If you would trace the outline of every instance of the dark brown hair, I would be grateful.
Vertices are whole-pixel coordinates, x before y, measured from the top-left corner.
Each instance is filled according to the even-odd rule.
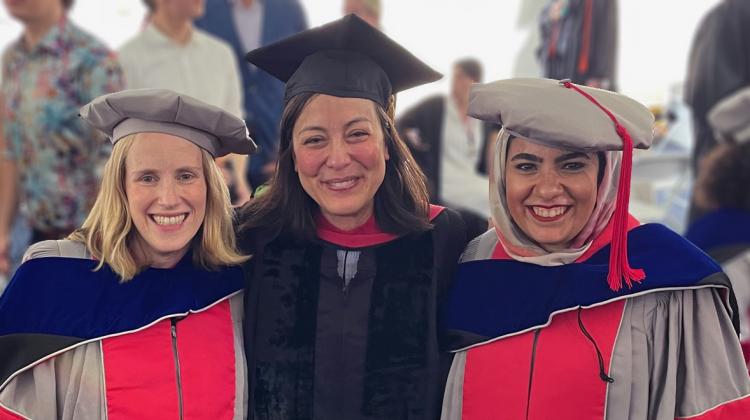
[[[750,211],[750,158],[750,141],[743,144],[734,144],[722,143],[715,147],[705,158],[705,164],[701,165],[696,187],[699,191],[695,192],[702,195],[707,201],[707,205],[718,208],[730,208]]]
[[[69,10],[73,5],[74,3],[74,0],[62,0],[62,5],[65,11]]]
[[[259,227],[288,232],[304,239],[312,239],[316,234],[315,216],[318,211],[318,205],[304,190],[294,169],[293,142],[293,130],[295,123],[310,100],[315,97],[317,93],[302,93],[288,100],[281,117],[279,156],[277,170],[268,188],[259,196],[242,208],[240,212],[241,230]],[[393,110],[395,101],[391,100],[388,112],[378,105],[376,107],[389,157],[386,163],[384,180],[374,197],[374,214],[378,225],[383,231],[400,235],[423,232],[430,229],[428,194],[424,175],[404,143],[398,135],[393,120]]]
[[[482,82],[483,76],[483,71],[481,63],[477,59],[471,58],[465,58],[455,62],[454,65],[460,69],[467,76],[472,80],[477,83]]]

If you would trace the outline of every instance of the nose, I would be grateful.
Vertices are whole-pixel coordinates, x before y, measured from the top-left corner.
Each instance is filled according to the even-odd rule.
[[[326,166],[332,169],[341,169],[347,166],[351,163],[350,146],[343,138],[338,138],[330,143],[329,153],[326,160]]]
[[[158,196],[158,204],[166,208],[176,207],[179,203],[178,184],[173,180],[168,179],[160,183],[159,187]]]
[[[540,175],[540,178],[535,189],[540,198],[545,199],[553,199],[564,191],[559,174],[552,170],[543,170]]]

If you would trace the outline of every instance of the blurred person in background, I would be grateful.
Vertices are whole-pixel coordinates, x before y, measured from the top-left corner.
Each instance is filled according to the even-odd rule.
[[[283,83],[249,63],[245,62],[244,57],[247,52],[307,29],[307,23],[304,11],[298,0],[206,0],[205,13],[195,21],[195,26],[222,39],[230,45],[240,65],[240,71],[244,96],[244,116],[249,129],[259,148],[258,154],[254,155],[247,166],[244,175],[249,185],[257,187],[268,181],[274,172],[278,153],[278,129],[283,103]]]
[[[0,215],[3,221],[0,224],[3,226],[10,225],[10,231],[7,239],[9,242],[6,247],[4,254],[0,254],[0,295],[2,294],[5,287],[12,276],[18,263],[20,262],[24,251],[28,245],[30,232],[26,221],[18,211],[14,216],[5,212]],[[12,167],[8,161],[0,159],[0,197],[17,196],[18,180],[15,171],[11,171]],[[3,136],[2,121],[0,117],[0,150],[5,150],[5,140]],[[5,102],[0,99],[0,115],[2,115],[2,108]],[[4,208],[7,211],[9,207]],[[6,218],[10,218],[9,222]]]
[[[148,88],[161,88],[183,93],[225,110],[240,118],[244,116],[243,103],[243,91],[239,75],[237,61],[229,44],[195,27],[193,21],[204,14],[204,0],[144,0],[149,14],[146,24],[142,31],[123,45],[118,52],[124,73],[126,85],[129,89]],[[225,172],[235,204],[241,204],[250,199],[250,188],[243,174],[248,158],[243,155],[231,155],[217,160]]]
[[[618,17],[616,0],[549,0],[539,16],[541,43],[537,53],[543,70],[543,77],[555,79],[570,79],[575,83],[610,90],[616,90]]]
[[[2,128],[0,158],[0,271],[5,273],[13,262],[9,260],[14,216],[20,208],[23,218],[31,229],[33,242],[64,237],[81,224],[93,204],[100,178],[100,171],[109,154],[111,148],[101,143],[93,130],[78,119],[77,112],[80,107],[97,96],[123,89],[122,71],[113,53],[99,40],[82,30],[66,17],[73,0],[3,0],[8,13],[23,25],[23,32],[18,40],[10,44],[3,54],[0,116]]]
[[[691,107],[694,138],[692,169],[695,177],[700,177],[701,161],[716,144],[708,117],[708,113],[719,101],[746,86],[750,85],[750,3],[746,0],[720,0],[705,16],[697,28],[690,52],[684,90],[685,102]],[[693,221],[705,212],[693,199],[688,220]]]
[[[0,419],[73,419],[77,420],[154,418],[163,419],[240,419],[245,416],[248,387],[242,337],[243,271],[237,266],[249,258],[238,253],[233,228],[233,216],[228,191],[213,157],[230,153],[251,153],[256,150],[243,121],[227,112],[187,96],[160,89],[127,90],[97,98],[80,110],[82,119],[107,136],[114,145],[95,204],[82,226],[64,240],[43,241],[32,245],[0,302]]]
[[[397,128],[423,171],[427,179],[431,202],[445,205],[466,212],[468,216],[487,227],[487,220],[490,214],[487,197],[489,182],[486,173],[486,150],[489,137],[495,137],[495,126],[487,122],[483,122],[467,116],[469,104],[469,93],[471,85],[482,81],[482,66],[478,60],[471,58],[455,61],[452,71],[450,95],[439,95],[428,98],[403,113],[397,121]]]
[[[342,11],[343,11],[343,15],[354,14],[356,15],[374,27],[382,30],[381,25],[381,19],[382,15],[381,2],[380,0],[344,0]]]
[[[750,86],[719,102],[709,113],[708,120],[719,143],[703,159],[696,184],[695,201],[706,213],[692,223],[685,237],[702,249],[720,263],[732,282],[739,306],[741,338],[746,362],[750,361]]]

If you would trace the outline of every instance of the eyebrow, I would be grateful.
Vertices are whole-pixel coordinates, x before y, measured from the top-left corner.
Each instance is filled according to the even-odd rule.
[[[527,153],[519,153],[512,157],[510,161],[523,160],[527,160],[540,163],[543,162],[541,158],[535,155]]]
[[[343,126],[346,128],[348,128],[353,125],[358,123],[363,122],[370,123],[370,121],[368,118],[364,117],[357,117],[348,122]]]
[[[202,170],[202,166],[185,166],[181,167],[180,167],[175,170],[179,172],[184,171],[201,172]]]
[[[298,134],[300,134],[307,131],[317,131],[326,132],[325,128],[324,128],[320,126],[307,126],[300,130],[299,130]]]
[[[559,156],[555,159],[555,163],[560,163],[567,160],[578,158],[585,158],[590,160],[590,156],[588,154],[581,152],[572,152]]]
[[[160,170],[149,168],[138,170],[132,173],[133,176],[141,176],[145,174],[157,174],[161,172]],[[194,166],[183,166],[176,169],[175,172],[185,172],[183,171],[201,172],[203,167]]]
[[[348,128],[353,125],[362,122],[372,123],[369,119],[365,117],[357,117],[344,124],[344,128]],[[306,126],[297,133],[302,133],[308,131],[319,131],[324,132],[328,131],[324,127],[320,126]]]
[[[579,152],[571,152],[557,157],[554,161],[556,163],[560,163],[567,160],[578,158],[583,158],[590,159],[590,156],[585,153]],[[527,153],[519,153],[511,158],[511,161],[522,160],[526,160],[535,162],[539,163],[543,162],[543,159],[535,155]]]

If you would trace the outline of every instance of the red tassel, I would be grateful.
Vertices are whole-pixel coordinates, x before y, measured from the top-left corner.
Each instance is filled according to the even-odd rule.
[[[618,291],[622,288],[622,281],[624,277],[627,287],[632,288],[633,282],[641,282],[645,277],[645,270],[630,268],[627,252],[627,234],[628,208],[632,167],[633,144],[632,139],[627,130],[619,122],[613,114],[590,95],[573,84],[566,80],[560,82],[567,88],[572,89],[581,94],[607,114],[614,123],[616,132],[623,142],[623,152],[615,208],[613,216],[613,234],[611,245],[609,264],[609,270],[607,278],[608,284],[611,290]]]

